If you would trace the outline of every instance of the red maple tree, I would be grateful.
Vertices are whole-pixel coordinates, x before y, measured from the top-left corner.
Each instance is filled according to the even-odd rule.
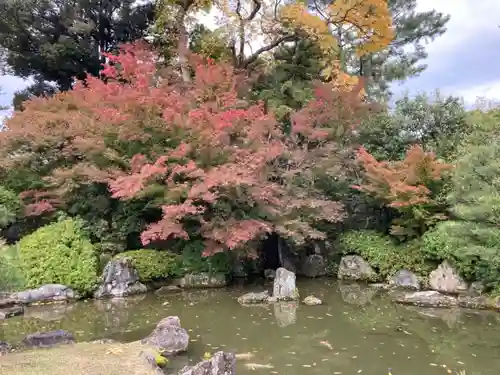
[[[328,84],[318,85],[317,98],[293,116],[292,135],[285,134],[272,113],[266,113],[263,103],[250,103],[239,95],[245,81],[231,66],[193,57],[192,71],[193,79],[188,84],[172,74],[163,74],[157,67],[157,56],[142,45],[124,46],[118,55],[107,55],[109,62],[102,72],[105,80],[89,76],[86,82],[78,82],[73,90],[48,99],[34,99],[25,106],[25,111],[16,114],[7,124],[9,130],[0,137],[0,145],[22,145],[29,150],[24,156],[43,151],[55,159],[54,166],[47,178],[49,188],[59,199],[81,183],[106,182],[115,198],[132,199],[147,193],[151,189],[163,191],[162,219],[148,227],[141,236],[144,245],[153,240],[175,237],[186,238],[193,234],[205,238],[205,255],[228,249],[241,248],[249,241],[275,231],[297,242],[310,238],[322,238],[324,234],[315,229],[315,222],[337,222],[345,218],[342,205],[325,197],[316,186],[318,175],[334,176],[339,170],[338,160],[334,156],[338,148],[338,140],[356,124],[356,114],[365,112],[365,105],[359,97],[360,86],[351,92],[334,91]],[[35,214],[52,208],[49,199],[34,203],[30,208]],[[139,146],[140,152],[132,156],[125,151]],[[12,168],[14,159],[10,158],[8,163]]]
[[[420,235],[437,220],[441,220],[445,218],[439,203],[434,199],[432,188],[435,184],[443,179],[446,171],[450,170],[453,166],[438,160],[434,153],[425,151],[419,144],[409,148],[404,159],[400,161],[377,161],[363,146],[358,150],[357,160],[364,170],[363,184],[352,187],[383,201],[387,205],[399,211],[402,215],[393,222],[392,233],[399,236],[409,236]]]

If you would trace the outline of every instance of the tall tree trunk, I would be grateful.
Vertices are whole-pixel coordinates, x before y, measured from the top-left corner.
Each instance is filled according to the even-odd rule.
[[[189,43],[187,30],[185,24],[185,19],[187,8],[186,6],[180,8],[179,14],[179,18],[178,29],[179,34],[177,48],[178,55],[182,78],[184,82],[190,82],[191,79],[188,62],[188,41]]]

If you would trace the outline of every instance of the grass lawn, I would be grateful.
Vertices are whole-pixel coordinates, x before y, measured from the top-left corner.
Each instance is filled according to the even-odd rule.
[[[24,352],[13,353],[0,357],[0,375],[7,375],[125,375],[156,375],[155,370],[139,355],[143,346],[138,342],[128,344],[112,343],[80,343],[72,345],[66,345],[49,349],[41,349]]]

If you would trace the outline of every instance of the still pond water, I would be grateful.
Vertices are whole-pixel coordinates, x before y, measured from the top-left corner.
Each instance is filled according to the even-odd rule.
[[[252,353],[252,359],[238,360],[238,374],[281,374],[285,375],[328,374],[352,374],[387,375],[390,367],[392,375],[421,375],[456,374],[463,370],[469,375],[498,375],[500,371],[500,313],[439,309],[420,309],[392,304],[386,299],[373,296],[374,291],[354,285],[342,285],[333,280],[298,280],[298,286],[302,297],[312,294],[323,300],[324,305],[313,306],[291,303],[261,306],[243,307],[235,299],[248,291],[260,291],[272,285],[235,286],[225,289],[192,291],[165,295],[148,295],[115,301],[86,301],[71,305],[28,308],[24,317],[10,319],[0,324],[0,339],[13,343],[20,341],[25,335],[33,332],[60,329],[72,331],[79,341],[108,338],[123,341],[134,341],[147,335],[161,318],[171,315],[179,316],[183,327],[189,331],[192,340],[187,354],[174,361],[170,366],[177,368],[199,360],[205,352],[228,350],[240,353]],[[267,366],[263,368],[248,368],[249,362]]]

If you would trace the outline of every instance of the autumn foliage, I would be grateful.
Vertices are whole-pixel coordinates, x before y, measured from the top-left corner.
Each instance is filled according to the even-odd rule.
[[[362,146],[358,151],[357,160],[364,170],[363,184],[352,187],[383,201],[386,205],[395,209],[403,215],[393,222],[392,233],[396,235],[407,236],[421,234],[434,222],[445,218],[438,208],[439,204],[433,195],[432,186],[443,179],[445,172],[451,169],[452,165],[439,161],[433,152],[425,152],[421,146],[416,145],[407,150],[404,160],[398,161],[378,161]]]
[[[360,84],[351,91],[340,91],[327,84],[317,86],[317,97],[302,110],[292,115],[292,134],[285,134],[271,112],[267,113],[262,103],[249,103],[240,94],[244,82],[231,66],[193,58],[191,82],[185,83],[174,74],[164,74],[158,71],[156,54],[140,45],[124,47],[119,55],[108,55],[109,63],[102,72],[106,80],[90,76],[86,82],[78,82],[73,90],[48,99],[35,99],[28,103],[24,112],[17,113],[7,124],[9,130],[0,136],[0,144],[9,157],[5,157],[3,167],[13,168],[35,162],[32,155],[43,155],[46,174],[46,188],[24,193],[34,199],[28,207],[32,214],[40,214],[64,202],[65,196],[84,184],[107,183],[115,199],[130,199],[160,192],[161,220],[150,225],[141,235],[143,244],[159,239],[203,237],[207,255],[228,249],[242,249],[247,242],[274,231],[298,243],[308,238],[323,238],[323,233],[315,229],[318,222],[338,222],[344,218],[342,205],[325,197],[316,185],[317,179],[336,175],[340,166],[337,159],[338,143],[356,124],[356,117],[367,113],[366,105],[359,99]]]

